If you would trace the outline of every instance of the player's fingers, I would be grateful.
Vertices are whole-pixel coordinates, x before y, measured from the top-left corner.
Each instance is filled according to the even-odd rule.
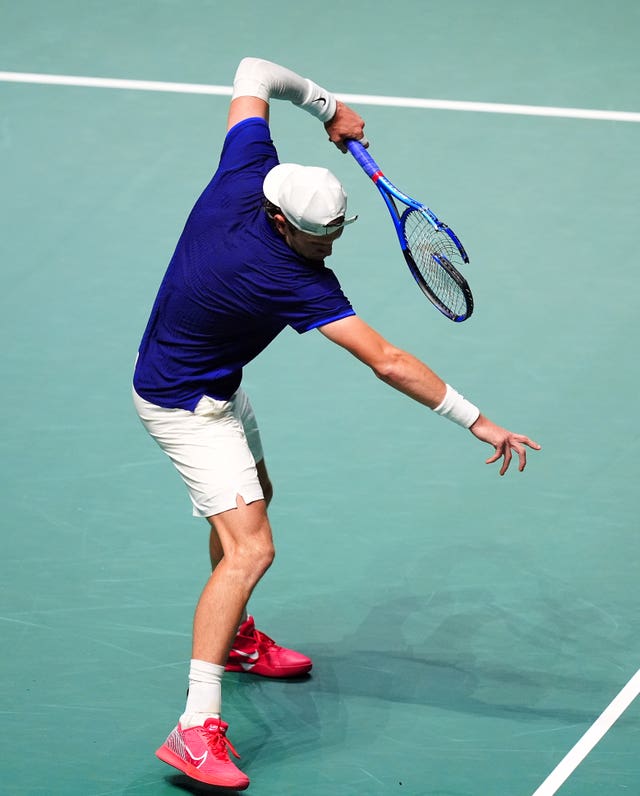
[[[338,149],[342,152],[345,153],[348,151],[345,143],[344,142],[344,138],[336,136],[329,136],[329,141],[335,144]]]
[[[502,477],[506,473],[510,465],[512,458],[511,448],[508,443],[504,445],[504,454],[503,463],[499,473]]]
[[[512,434],[512,440],[516,442],[521,443],[536,450],[541,450],[541,445],[535,441],[526,436],[522,434]]]
[[[527,459],[526,454],[526,448],[522,445],[514,445],[513,448],[518,455],[519,459],[519,464],[518,468],[521,473],[525,468]]]

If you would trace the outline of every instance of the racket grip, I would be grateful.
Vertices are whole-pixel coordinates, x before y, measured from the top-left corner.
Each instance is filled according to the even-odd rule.
[[[373,178],[374,174],[380,172],[380,168],[373,158],[368,153],[366,149],[357,141],[352,139],[346,140],[346,145],[349,151],[357,162],[369,177]]]

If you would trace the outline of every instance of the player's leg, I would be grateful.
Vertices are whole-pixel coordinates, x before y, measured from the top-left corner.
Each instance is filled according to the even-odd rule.
[[[226,737],[227,725],[221,718],[221,681],[230,646],[235,637],[242,612],[253,589],[273,560],[273,543],[264,500],[247,503],[238,495],[237,507],[208,518],[215,528],[224,554],[205,585],[197,605],[194,618],[192,655],[186,708],[177,726],[156,753],[160,758],[194,778],[210,784],[241,789],[249,785],[249,780],[229,758],[229,749],[235,754]]]
[[[247,504],[239,495],[237,508],[208,518],[219,540],[223,554],[204,588],[196,609],[194,621],[193,657],[219,664],[224,664],[241,619],[244,608],[254,587],[271,564],[274,554],[272,535],[264,499]]]
[[[245,610],[236,636],[233,641],[225,667],[227,671],[245,672],[273,678],[297,677],[308,674],[312,667],[312,661],[304,654],[277,644],[267,635],[256,628],[253,617]],[[270,502],[273,491],[264,461],[263,458],[257,462],[256,466],[266,505]],[[216,560],[212,554],[212,564]]]
[[[269,477],[264,459],[263,449],[257,422],[250,402],[244,390],[239,390],[234,397],[234,412],[243,429],[249,448],[254,459],[259,482],[267,508],[273,496],[273,487]],[[209,552],[212,572],[216,568],[223,556],[223,548],[214,522],[210,521]],[[246,607],[240,621],[245,622],[247,618]]]
[[[256,468],[259,481],[267,508],[268,508],[273,496],[273,487],[268,474],[264,458],[256,462]],[[210,522],[211,527],[210,531],[209,546],[209,550],[212,572],[223,557],[223,551],[219,536],[214,523]]]
[[[267,635],[256,628],[253,617],[248,615],[245,608],[226,665],[227,671],[246,672],[272,678],[295,677],[307,674],[312,669],[312,661],[301,653],[278,645]],[[266,467],[263,448],[255,415],[248,396],[240,388],[234,397],[234,411],[243,428],[247,443],[255,462],[255,468],[266,506],[270,504],[273,494],[273,487]],[[210,551],[211,563],[214,570],[222,558],[222,546],[214,522],[210,536]]]
[[[193,412],[155,406],[134,394],[134,402],[140,418],[151,435],[170,458],[187,486],[196,516],[210,517],[227,513],[238,518],[235,522],[221,521],[219,534],[227,567],[218,568],[206,585],[198,605],[196,625],[211,612],[209,602],[221,600],[225,608],[205,635],[196,629],[195,640],[196,654],[205,657],[192,659],[189,674],[189,689],[186,708],[180,720],[156,753],[158,757],[193,778],[206,783],[239,790],[248,786],[249,780],[229,759],[233,750],[226,735],[227,726],[220,717],[221,681],[228,647],[237,629],[240,616],[248,595],[273,558],[273,546],[265,505],[252,454],[249,450],[243,429],[235,416],[233,401],[218,401],[204,397]],[[217,595],[228,592],[225,585],[230,579],[238,581],[223,598]],[[229,579],[229,567],[237,576]]]

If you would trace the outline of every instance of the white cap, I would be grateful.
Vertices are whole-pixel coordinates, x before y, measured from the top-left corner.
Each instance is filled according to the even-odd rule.
[[[266,198],[280,209],[287,220],[298,229],[306,233],[318,236],[329,235],[346,225],[354,222],[358,217],[346,218],[347,197],[340,182],[331,172],[324,168],[285,163],[277,165],[269,171],[264,180],[263,191]],[[337,223],[332,223],[338,219],[343,219]]]

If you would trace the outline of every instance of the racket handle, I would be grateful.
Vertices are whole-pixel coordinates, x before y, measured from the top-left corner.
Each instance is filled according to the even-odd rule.
[[[359,141],[351,139],[346,141],[346,145],[349,151],[357,162],[369,177],[373,178],[375,174],[381,172],[380,168],[372,157],[368,153]]]

